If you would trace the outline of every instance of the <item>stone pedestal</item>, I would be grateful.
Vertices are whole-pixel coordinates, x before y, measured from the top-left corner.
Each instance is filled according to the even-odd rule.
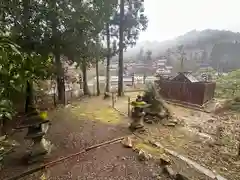
[[[142,128],[144,128],[143,119],[143,117],[132,117],[132,121],[133,119],[132,123],[131,123],[129,128],[132,130],[136,130]]]

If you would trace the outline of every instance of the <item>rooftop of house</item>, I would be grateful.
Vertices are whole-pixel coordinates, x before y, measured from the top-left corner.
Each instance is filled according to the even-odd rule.
[[[175,80],[173,79],[178,79],[179,76],[183,76],[191,82],[194,83],[195,82],[199,82],[199,80],[195,77],[193,76],[191,72],[180,72],[172,79]]]
[[[166,59],[158,59],[157,62],[166,62],[168,60]]]
[[[158,62],[157,65],[160,66],[165,66],[165,62]]]

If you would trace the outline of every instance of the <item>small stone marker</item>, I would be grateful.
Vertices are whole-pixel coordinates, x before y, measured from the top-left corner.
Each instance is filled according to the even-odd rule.
[[[141,161],[146,161],[151,159],[153,157],[151,155],[146,152],[142,150],[140,150],[138,154],[138,159]]]
[[[162,155],[160,159],[160,165],[163,166],[170,165],[171,163],[170,159],[168,159],[170,158],[165,155]]]
[[[132,140],[130,137],[128,137],[124,138],[121,142],[122,143],[124,147],[128,148],[132,148],[133,147]]]

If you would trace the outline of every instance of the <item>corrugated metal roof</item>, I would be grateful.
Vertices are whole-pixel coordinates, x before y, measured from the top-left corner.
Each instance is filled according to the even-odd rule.
[[[191,82],[199,82],[199,80],[190,73],[192,72],[181,72],[181,74],[182,74]]]
[[[171,80],[175,80],[179,79],[178,76],[183,76],[188,80],[193,83],[198,82],[200,82],[197,78],[193,76],[191,72],[179,72],[177,75],[172,78],[171,79]]]

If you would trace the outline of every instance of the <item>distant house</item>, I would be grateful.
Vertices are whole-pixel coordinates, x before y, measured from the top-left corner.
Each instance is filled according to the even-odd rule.
[[[153,66],[156,70],[155,74],[163,76],[170,75],[172,70],[172,66],[168,66],[166,65],[167,61],[167,59],[160,59],[156,61],[155,62],[153,65]]]
[[[171,66],[166,66],[165,68],[169,70],[172,70],[174,68]]]
[[[117,69],[119,67],[118,64],[111,64],[110,67],[110,69]]]
[[[158,59],[160,60],[156,60],[153,65],[153,66],[157,68],[165,68],[166,66],[166,64],[167,60],[165,59]]]
[[[151,67],[147,66],[141,66],[143,67],[139,66],[135,66],[130,69],[129,70],[129,74],[133,74],[132,73],[141,75],[148,74],[154,74],[155,73],[155,69]]]
[[[201,62],[199,65],[201,70],[201,68],[212,68],[210,64],[208,63]]]
[[[167,59],[160,59],[158,60],[157,61],[157,62],[162,63],[166,63],[167,61]]]
[[[118,76],[111,76],[110,79],[110,84],[113,86],[118,85]],[[132,77],[123,77],[123,83],[126,85],[132,85]]]

